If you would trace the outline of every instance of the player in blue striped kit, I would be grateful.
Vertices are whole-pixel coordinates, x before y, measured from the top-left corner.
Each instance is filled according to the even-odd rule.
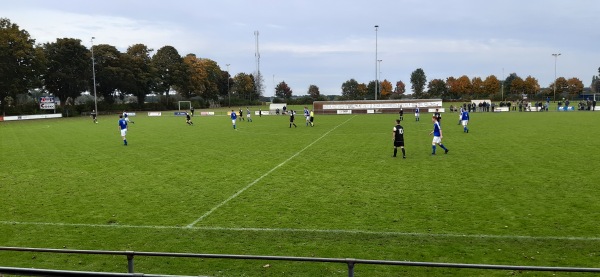
[[[432,150],[432,155],[435,155],[436,149],[436,144],[440,146],[441,148],[445,150],[445,154],[446,154],[450,151],[442,144],[443,133],[442,135],[442,130],[440,124],[439,124],[437,116],[434,115],[432,118],[432,122],[434,123],[434,130],[429,134],[432,135],[433,133]]]
[[[467,127],[469,119],[469,114],[467,110],[463,110],[462,114],[461,115],[461,120],[463,127],[463,132],[468,133],[469,131],[468,127]]]
[[[237,115],[234,110],[232,110],[230,116],[230,117],[232,121],[233,129],[236,129],[236,125]]]
[[[124,147],[128,145],[126,137],[127,129],[128,129],[127,126],[128,126],[127,122],[124,118],[122,114],[118,116],[120,118],[118,122],[120,133],[124,143]]]

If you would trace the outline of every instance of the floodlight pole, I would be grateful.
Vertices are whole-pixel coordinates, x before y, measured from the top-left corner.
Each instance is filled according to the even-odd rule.
[[[99,112],[97,106],[96,86],[95,69],[94,49],[93,51],[94,44],[94,41],[95,37],[92,37],[91,40],[91,44],[92,44],[91,48],[92,62],[93,83],[94,102],[94,106],[96,114],[96,116],[99,116]]]
[[[376,80],[375,81],[375,95],[374,99],[377,100],[378,88],[378,56],[377,41],[378,25],[375,25],[376,40],[375,55],[375,64],[376,68],[375,73]]]
[[[502,79],[503,77],[502,81],[501,86],[502,84],[501,89],[501,95],[502,101],[504,100],[503,96],[504,92],[504,83],[505,81],[504,68],[502,68]]]
[[[227,79],[227,83],[228,97],[229,107],[231,107],[230,94],[230,83],[229,78],[230,80],[230,75],[229,68],[230,64],[226,64],[227,68],[227,75],[228,73]]]
[[[561,55],[561,53],[556,53],[551,55],[555,57],[555,58],[554,77],[555,77],[554,84],[554,101],[556,101],[556,82],[557,76],[556,72],[557,64],[557,57]]]
[[[381,59],[377,60],[378,62],[378,75],[379,77],[377,78],[381,78],[381,64],[382,60]],[[381,89],[381,86],[379,85],[379,81],[378,84],[378,88],[377,93],[378,95]]]

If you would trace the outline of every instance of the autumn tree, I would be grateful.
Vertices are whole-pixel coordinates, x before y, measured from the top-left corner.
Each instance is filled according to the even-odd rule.
[[[290,87],[284,82],[286,81],[282,81],[276,86],[275,91],[275,96],[281,98],[288,100],[291,98],[293,93]]]
[[[310,85],[308,89],[308,93],[307,93],[314,102],[320,98],[320,94],[319,87],[315,85]]]
[[[537,79],[529,75],[529,76],[524,79],[523,82],[523,89],[524,93],[529,95],[533,95],[537,94],[540,90],[540,86]]]
[[[511,77],[510,86],[509,84],[508,89],[509,93],[519,98],[523,94],[527,94],[526,91],[527,88],[525,83],[521,77],[515,75],[512,79]]]
[[[186,98],[190,98],[196,96],[200,96],[201,92],[204,88],[204,81],[207,79],[206,72],[203,67],[199,58],[197,58],[195,54],[187,54],[183,59],[183,63],[186,65],[189,76],[186,78],[186,82],[180,85],[178,89],[179,94]]]
[[[200,94],[204,99],[208,99],[217,100],[219,93],[219,85],[222,73],[220,68],[217,63],[213,60],[205,58],[201,58],[199,61],[202,72],[202,77],[201,81]],[[246,95],[251,99],[254,95],[251,93]]]
[[[558,77],[555,81],[549,85],[549,89],[554,93],[555,90],[556,92],[557,93],[555,94],[560,95],[564,93],[568,93],[569,89],[569,85],[567,79],[563,77]],[[556,90],[555,88],[556,86]]]
[[[386,79],[384,79],[381,83],[381,99],[389,99],[392,93],[392,83],[390,82]]]
[[[454,80],[456,81],[451,82],[448,84],[450,93],[450,97],[455,98],[453,99],[467,98],[471,93],[471,89],[472,87],[470,79],[465,75],[464,75]]]
[[[445,79],[447,80],[445,81],[447,89],[446,88],[447,91],[446,98],[452,99],[453,98],[457,98],[458,94],[459,93],[454,90],[458,87],[454,84],[458,81],[457,80],[455,77],[451,76]]]
[[[583,93],[583,90],[584,86],[582,81],[577,78],[574,77],[567,80],[567,89],[569,97],[572,98],[576,97],[582,93]]]
[[[500,91],[501,87],[501,83],[495,75],[490,75],[483,80],[482,96],[481,94],[481,98],[490,97],[496,94]]]
[[[426,85],[427,79],[423,69],[419,68],[417,69],[411,73],[411,77],[410,80],[412,85],[411,87],[413,91],[414,95],[414,98],[418,99],[423,98],[424,94],[424,89]]]
[[[406,91],[406,87],[403,81],[397,81],[393,93],[391,97],[397,99],[401,99],[404,95]]]
[[[471,80],[471,99],[475,99],[482,98],[484,91],[484,83],[481,77],[473,77]]]
[[[52,43],[46,43],[43,47],[46,59],[47,68],[43,78],[46,90],[60,99],[63,106],[68,98],[76,99],[81,93],[88,90],[92,74],[91,58],[89,50],[81,44],[81,40],[70,38],[64,38]]]
[[[355,99],[365,99],[368,93],[369,94],[370,94],[367,85],[363,83],[359,83],[357,87],[357,95]]]

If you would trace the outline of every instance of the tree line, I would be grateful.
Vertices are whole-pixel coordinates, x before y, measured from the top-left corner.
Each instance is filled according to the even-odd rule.
[[[216,62],[207,58],[199,58],[194,54],[180,55],[175,47],[167,45],[157,50],[155,54],[151,55],[154,50],[143,44],[130,45],[125,52],[121,52],[114,46],[107,44],[100,44],[87,48],[80,39],[70,38],[59,38],[54,42],[36,44],[27,31],[5,18],[0,18],[0,106],[2,112],[23,102],[35,102],[35,95],[53,95],[61,100],[61,105],[73,104],[75,100],[87,95],[84,99],[89,103],[94,92],[103,105],[109,108],[117,102],[128,102],[142,110],[149,96],[156,96],[159,108],[171,108],[176,107],[175,99],[192,99],[201,106],[211,103],[228,105],[232,101],[236,104],[249,104],[258,101],[262,94],[254,74],[242,73],[232,76],[228,71],[222,70]]]
[[[584,89],[583,83],[577,78],[569,78],[559,77],[546,88],[541,88],[537,79],[531,76],[523,78],[514,73],[509,74],[503,82],[494,75],[487,76],[484,80],[480,77],[469,78],[465,75],[458,77],[449,77],[445,79],[433,79],[428,82],[424,69],[418,68],[410,75],[410,81],[412,93],[410,97],[416,99],[439,98],[445,100],[491,99],[496,101],[507,100],[521,100],[524,96],[535,99],[553,99],[556,91],[556,97],[565,97],[572,98],[581,94]],[[385,79],[376,86],[376,81],[371,81],[367,84],[359,83],[353,78],[341,84],[342,96],[346,99],[374,99],[376,94],[378,99],[400,99],[406,96],[406,86],[404,82],[398,80],[393,88],[391,82]],[[600,92],[600,78],[594,77],[594,83]]]
[[[259,72],[252,73],[239,73],[232,77],[227,70],[221,69],[217,62],[191,54],[183,56],[172,46],[166,45],[155,51],[142,43],[129,46],[125,52],[121,52],[114,46],[107,44],[92,45],[89,49],[78,38],[59,38],[54,42],[36,44],[27,31],[5,18],[0,19],[0,95],[0,111],[4,112],[27,103],[34,109],[37,96],[49,94],[61,99],[61,105],[79,105],[81,109],[89,110],[94,91],[104,110],[115,109],[115,104],[128,103],[130,109],[168,109],[176,107],[176,100],[192,100],[197,107],[243,105],[257,103],[263,95],[262,77]],[[502,81],[493,75],[483,78],[463,76],[428,80],[423,69],[417,68],[410,76],[411,98],[440,98],[445,100],[487,98],[517,100],[524,95],[541,98],[552,97],[557,93],[561,96],[572,97],[583,93],[583,83],[578,79],[560,77],[546,88],[541,88],[537,80],[530,75],[523,79],[514,72]],[[386,79],[379,82],[371,81],[367,84],[351,79],[341,84],[341,95],[334,100],[360,99],[400,99],[408,96],[406,85],[402,80],[392,83]],[[318,86],[311,84],[302,100],[293,100],[293,91],[283,80],[275,88],[275,102],[287,101],[307,104],[313,101],[330,99],[321,95]],[[594,92],[600,91],[600,78],[594,77],[592,88]]]

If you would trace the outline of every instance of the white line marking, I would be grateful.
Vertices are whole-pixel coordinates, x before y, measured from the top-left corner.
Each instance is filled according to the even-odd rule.
[[[407,232],[385,231],[346,230],[309,229],[279,228],[251,228],[211,227],[198,227],[176,226],[155,226],[133,225],[105,224],[92,224],[60,223],[28,222],[0,221],[0,225],[27,225],[48,226],[71,227],[108,228],[141,229],[165,229],[182,230],[221,231],[250,232],[268,232],[291,233],[312,233],[335,234],[354,234],[383,236],[400,237],[422,237],[445,238],[470,238],[491,239],[548,240],[583,241],[600,241],[600,237],[576,237],[546,236],[505,235],[468,234],[438,233],[425,233]]]
[[[207,212],[186,227],[190,228],[210,215],[215,211],[232,200],[267,176],[274,171],[285,164],[316,143],[333,131],[347,122],[356,117],[356,115],[343,122],[336,126],[308,145],[290,157],[267,172],[231,196]]]

